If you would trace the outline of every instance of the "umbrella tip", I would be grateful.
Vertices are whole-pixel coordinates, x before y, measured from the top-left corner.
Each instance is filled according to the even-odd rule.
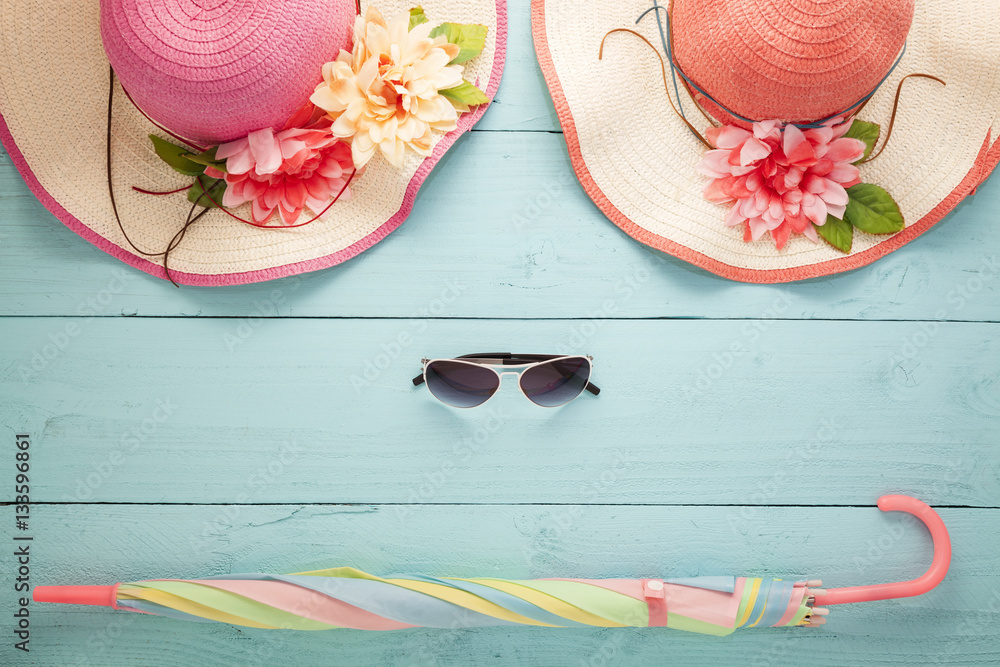
[[[117,591],[119,584],[104,586],[36,586],[32,592],[33,601],[40,602],[102,606],[107,606],[117,609]]]

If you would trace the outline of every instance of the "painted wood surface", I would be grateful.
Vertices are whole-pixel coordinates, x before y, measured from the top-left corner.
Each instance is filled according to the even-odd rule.
[[[930,561],[929,536],[904,518],[865,507],[754,507],[421,506],[346,505],[165,506],[159,505],[36,506],[33,576],[50,583],[131,581],[156,575],[176,578],[259,570],[283,572],[343,563],[381,574],[417,572],[444,576],[597,577],[733,572],[786,578],[819,577],[828,586],[917,577]],[[33,659],[39,665],[273,665],[282,659],[291,665],[720,665],[886,665],[995,664],[1000,658],[1000,631],[993,621],[1000,605],[994,538],[984,529],[997,518],[997,510],[941,509],[955,543],[955,558],[946,583],[925,597],[832,608],[829,623],[821,629],[748,629],[720,639],[661,629],[546,630],[529,628],[371,633],[350,630],[293,633],[184,622],[100,609],[33,607]],[[4,537],[9,541],[10,510],[2,512]],[[733,528],[752,513],[754,519],[746,531]],[[10,642],[3,642],[0,659],[11,656]],[[0,601],[9,608],[12,593],[5,588]]]
[[[1000,448],[996,447],[1000,402],[1000,332],[995,324],[967,323],[641,320],[577,321],[279,319],[256,322],[228,319],[100,318],[25,318],[7,322],[8,342],[0,352],[0,401],[22,430],[37,435],[35,498],[42,501],[157,502],[234,502],[244,493],[258,502],[588,502],[797,504],[805,498],[869,505],[881,491],[908,492],[940,505],[1000,506]],[[501,394],[477,410],[452,410],[409,382],[420,370],[419,360],[494,349],[593,354],[600,397],[587,395],[559,410],[537,409],[506,380]],[[619,482],[593,492],[606,466],[620,469]]]
[[[923,598],[840,607],[821,630],[749,630],[721,640],[660,630],[517,630],[279,633],[32,604],[32,653],[14,652],[9,632],[0,641],[2,665],[508,665],[983,665],[1000,663],[1000,279],[999,178],[989,180],[949,218],[901,250],[856,272],[790,285],[754,286],[729,282],[639,246],[600,215],[575,182],[531,46],[527,0],[511,0],[507,68],[494,106],[430,176],[407,223],[371,251],[330,271],[235,289],[177,288],[122,265],[69,232],[32,197],[6,155],[0,153],[0,438],[5,456],[0,533],[8,546],[14,533],[13,435],[31,433],[32,584],[91,583],[249,571],[284,572],[347,564],[381,574],[609,577],[730,573],[823,578],[829,587],[905,579],[921,573],[930,559],[927,531],[873,508],[883,493],[909,493],[939,507],[955,541],[953,567],[941,587]],[[590,352],[601,392],[554,411],[534,408],[506,381],[501,394],[481,410],[450,411],[410,384],[422,358],[488,350]],[[1,628],[8,629],[14,608],[12,548],[2,547]]]
[[[360,257],[328,270],[272,283],[228,288],[176,288],[163,281],[131,269],[87,243],[45,212],[5,157],[0,158],[0,234],[0,285],[0,313],[27,315],[245,316],[250,315],[409,317],[430,306],[450,283],[463,285],[462,294],[434,315],[489,318],[499,312],[516,318],[584,317],[608,297],[619,301],[618,317],[661,317],[972,320],[996,321],[1000,306],[1000,226],[994,222],[1000,203],[1000,179],[991,179],[953,215],[900,250],[867,267],[833,277],[783,285],[749,285],[728,281],[636,243],[601,215],[573,178],[561,134],[475,131],[448,154],[422,188],[413,215],[387,239]],[[787,311],[774,314],[770,305],[782,295],[790,301]],[[271,303],[275,285],[285,294],[279,303]]]

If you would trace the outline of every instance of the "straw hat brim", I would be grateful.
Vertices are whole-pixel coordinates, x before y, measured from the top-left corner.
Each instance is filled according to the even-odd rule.
[[[105,142],[109,72],[99,33],[99,4],[94,0],[0,0],[0,139],[31,190],[50,211],[75,232],[109,254],[156,277],[166,277],[162,265],[136,253],[122,235],[112,211],[105,171]],[[402,169],[394,168],[378,154],[351,184],[352,199],[335,203],[321,219],[296,229],[259,229],[235,220],[220,211],[211,211],[190,228],[181,244],[170,255],[170,275],[176,282],[194,285],[226,285],[258,282],[326,268],[351,258],[378,243],[403,222],[410,212],[419,188],[446,151],[484,115],[486,104],[460,116],[456,130],[436,136],[430,157],[410,154]],[[116,85],[112,146],[113,181],[119,214],[132,240],[142,250],[161,251],[182,226],[190,207],[184,195],[152,196],[132,191],[132,185],[152,190],[169,190],[186,185],[191,179],[175,173],[155,155],[147,135],[160,132],[133,107]],[[494,98],[502,74],[506,42],[506,0],[424,0],[420,3],[431,22],[482,23],[489,28],[485,51],[465,65],[465,76]],[[388,19],[417,3],[379,0],[377,6]],[[249,218],[247,205],[236,211]]]
[[[534,45],[567,143],[573,167],[585,191],[608,218],[634,239],[729,279],[756,283],[787,282],[836,273],[863,266],[906,244],[934,225],[983,182],[1000,160],[1000,141],[997,137],[1000,101],[1000,7],[995,0],[919,0],[904,60],[860,115],[865,120],[888,126],[897,84],[904,75],[917,72],[944,78],[946,86],[924,79],[911,80],[905,85],[891,140],[879,158],[862,166],[862,180],[884,187],[899,204],[907,227],[896,234],[877,236],[856,231],[850,254],[796,235],[779,251],[767,235],[756,242],[743,242],[741,227],[725,227],[726,207],[706,201],[701,194],[707,180],[694,170],[706,150],[670,108],[656,54],[633,35],[620,33],[609,36],[601,60],[597,51],[607,31],[617,28],[633,28],[657,45],[661,42],[652,14],[637,25],[636,18],[652,4],[645,0],[589,4],[584,12],[574,0],[532,0]],[[682,93],[689,119],[701,130],[709,125]]]

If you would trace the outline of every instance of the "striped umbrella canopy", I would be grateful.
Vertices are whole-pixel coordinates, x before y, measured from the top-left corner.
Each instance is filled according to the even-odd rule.
[[[192,580],[155,580],[119,585],[116,594],[117,608],[197,621],[218,621],[244,626],[275,629],[321,630],[339,628],[386,630],[420,627],[453,629],[503,625],[529,625],[547,627],[615,627],[662,626],[713,635],[727,635],[738,627],[806,625],[815,613],[807,583],[731,577],[700,577],[688,579],[617,579],[595,580],[569,579],[511,580],[488,578],[439,578],[417,575],[405,575],[381,578],[347,567],[287,575],[243,574]]]
[[[398,575],[384,578],[346,567],[284,575],[234,574],[192,580],[160,579],[103,586],[63,586],[35,587],[35,601],[98,605],[192,621],[213,622],[268,629],[323,630],[341,628],[388,630],[420,627],[452,629],[510,625],[553,627],[663,627],[724,637],[740,628],[810,626],[824,624],[828,605],[920,595],[936,586],[945,577],[950,561],[950,540],[941,518],[928,505],[907,496],[885,496],[879,500],[879,509],[905,511],[918,517],[928,526],[935,546],[931,569],[914,581],[824,590],[818,580],[791,581],[733,576],[631,579],[547,579],[525,580]]]

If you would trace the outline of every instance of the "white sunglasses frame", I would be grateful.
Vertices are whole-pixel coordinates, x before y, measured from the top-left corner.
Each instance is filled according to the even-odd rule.
[[[573,355],[554,356],[550,358],[522,363],[504,363],[504,361],[522,357],[543,356],[548,355],[524,355],[505,353],[481,353],[457,358],[425,358],[420,360],[423,366],[422,374],[413,380],[414,385],[425,384],[433,397],[442,403],[456,409],[470,409],[479,407],[489,402],[499,391],[504,375],[516,375],[518,379],[517,386],[522,395],[534,405],[545,408],[556,408],[561,407],[579,398],[586,390],[597,396],[601,390],[589,380],[594,370],[593,356],[577,354]],[[497,390],[481,403],[471,406],[457,406],[443,400],[430,389],[426,375],[428,366],[436,361],[464,363],[472,366],[489,368],[497,375],[498,383]],[[563,403],[549,406],[540,404],[531,399],[521,386],[521,378],[524,372],[536,366],[566,359],[575,359],[577,358],[587,359],[590,366],[590,373],[587,381],[578,394]],[[497,368],[515,368],[518,370],[501,371]]]

